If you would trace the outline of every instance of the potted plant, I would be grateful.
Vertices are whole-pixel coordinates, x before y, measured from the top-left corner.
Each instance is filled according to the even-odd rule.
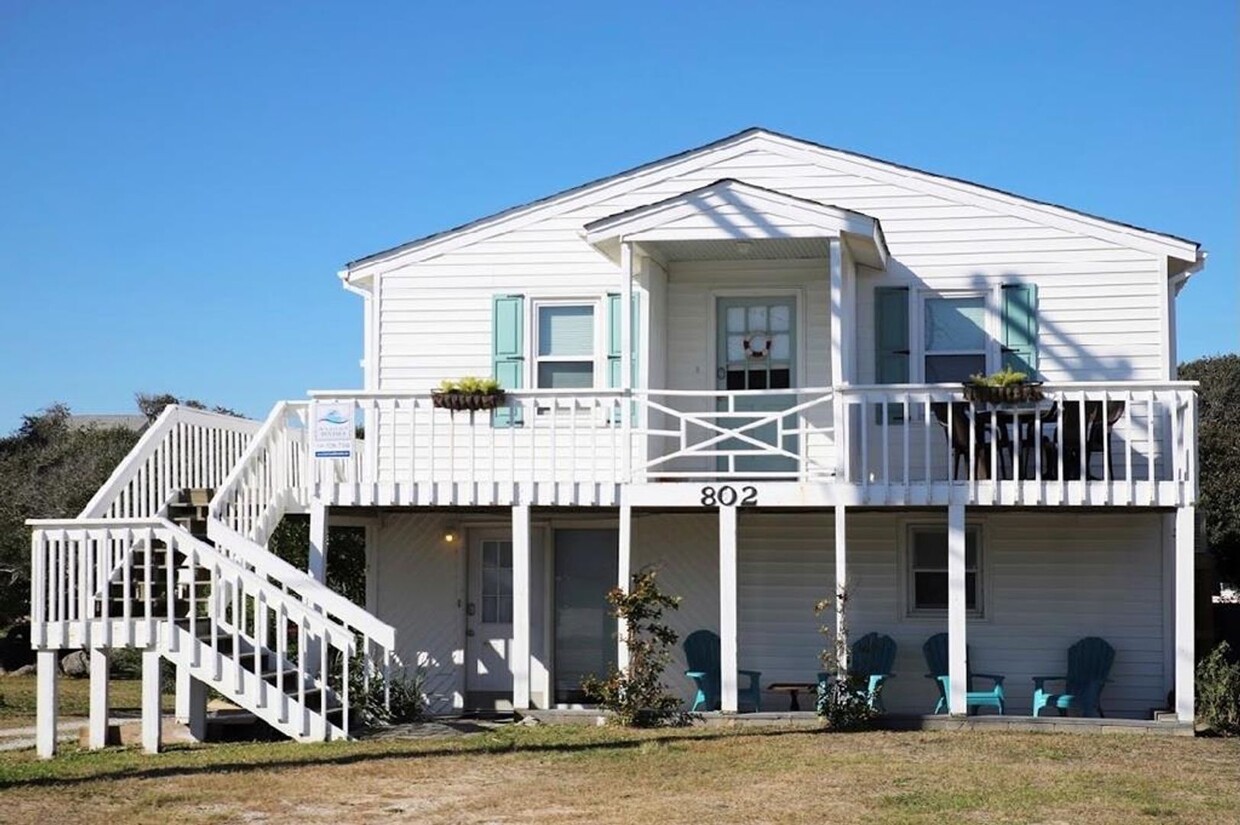
[[[432,390],[432,400],[433,406],[454,411],[464,410],[468,411],[493,410],[502,403],[505,393],[495,378],[483,378],[475,376],[466,376],[456,380],[444,379],[436,390]]]
[[[990,375],[976,374],[963,384],[965,399],[971,402],[994,403],[1017,403],[1036,402],[1043,398],[1041,382],[1030,382],[1026,373],[1015,371],[1009,366]]]

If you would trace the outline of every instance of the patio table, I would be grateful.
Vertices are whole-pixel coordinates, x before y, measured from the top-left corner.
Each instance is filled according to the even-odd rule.
[[[780,692],[790,694],[790,701],[789,710],[793,712],[800,711],[798,695],[803,691],[808,692],[817,691],[818,683],[803,683],[781,682],[769,684],[767,690],[774,692]]]

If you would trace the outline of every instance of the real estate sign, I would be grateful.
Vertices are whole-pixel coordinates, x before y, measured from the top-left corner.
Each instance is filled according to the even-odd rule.
[[[315,402],[312,406],[312,434],[313,454],[315,458],[351,458],[355,437],[355,426],[352,403],[323,403]]]

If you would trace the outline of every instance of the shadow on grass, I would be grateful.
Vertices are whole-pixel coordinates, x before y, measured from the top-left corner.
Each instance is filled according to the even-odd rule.
[[[522,743],[518,738],[452,747],[417,749],[415,740],[370,740],[379,745],[410,744],[416,746],[408,751],[395,748],[365,752],[308,754],[302,747],[328,749],[333,745],[317,743],[307,746],[285,743],[290,749],[287,756],[272,754],[257,761],[230,761],[201,765],[184,764],[134,768],[131,764],[103,767],[97,772],[79,776],[38,776],[22,779],[0,778],[0,791],[7,789],[78,785],[112,779],[151,779],[330,766],[341,766],[389,760],[471,756],[485,757],[518,753],[567,753],[616,752],[679,742],[697,742],[728,738],[762,738],[823,733],[812,729],[768,729],[757,731],[736,731],[646,736],[638,738],[580,742]],[[166,755],[190,756],[198,754],[210,757],[212,745],[196,746],[167,750]],[[100,752],[100,757],[133,755],[137,759],[148,758],[153,762],[161,758],[122,751]],[[254,742],[255,747],[270,747],[270,743]],[[245,746],[241,743],[230,743],[228,747]],[[83,752],[83,757],[88,759],[95,755]],[[57,763],[38,763],[52,767]]]

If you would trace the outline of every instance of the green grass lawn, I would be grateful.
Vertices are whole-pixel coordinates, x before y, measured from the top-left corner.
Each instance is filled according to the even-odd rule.
[[[36,709],[36,680],[33,676],[0,676],[0,728],[26,727],[34,725]],[[58,682],[59,714],[63,717],[87,717],[89,710],[89,679],[70,678],[62,676]],[[140,695],[141,681],[136,679],[114,679],[110,681],[111,705],[113,711],[139,711],[141,707]],[[173,710],[174,699],[168,692],[162,696],[162,704],[165,710]]]
[[[776,729],[743,732],[701,728],[639,732],[602,728],[512,726],[474,735],[417,740],[301,745],[293,743],[213,745],[175,748],[153,757],[135,751],[71,752],[45,763],[29,752],[0,755],[0,793],[6,822],[226,822],[255,819],[267,822],[368,822],[395,819],[423,822],[708,822],[855,822],[948,823],[963,822],[1216,823],[1240,821],[1240,741],[1149,736],[939,732],[834,734]]]

